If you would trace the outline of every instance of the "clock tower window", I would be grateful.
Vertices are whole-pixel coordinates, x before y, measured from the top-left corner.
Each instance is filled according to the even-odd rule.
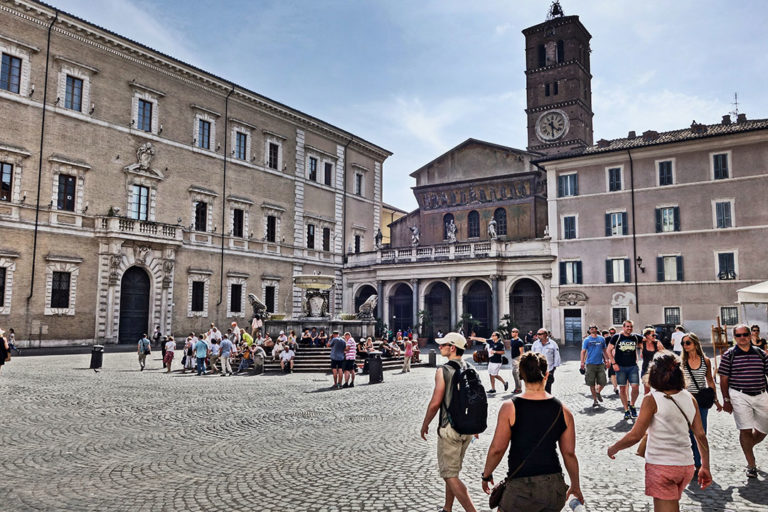
[[[556,57],[557,63],[562,63],[565,61],[564,54],[564,41],[562,40],[558,40],[557,42],[556,53]]]
[[[538,44],[538,67],[545,67],[546,65],[546,48],[544,44],[540,44],[539,46]]]

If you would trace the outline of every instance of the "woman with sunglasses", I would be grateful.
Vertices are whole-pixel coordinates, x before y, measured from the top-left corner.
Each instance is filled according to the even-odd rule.
[[[643,360],[641,374],[641,380],[643,381],[644,389],[644,396],[650,393],[651,389],[646,378],[644,378],[648,371],[649,366],[656,353],[663,351],[664,347],[656,337],[656,333],[654,327],[648,327],[643,330],[643,335],[642,356]]]
[[[751,334],[750,338],[752,345],[757,347],[766,352],[766,339],[760,337],[760,330],[759,325],[755,324],[750,327]]]
[[[695,396],[701,389],[712,388],[714,392],[716,409],[721,412],[722,407],[718,399],[710,360],[704,355],[699,338],[695,333],[687,333],[682,339],[683,352],[681,356],[683,371],[686,378],[686,389]],[[695,469],[697,473],[701,465],[701,459],[697,444],[692,432],[689,432],[693,452]],[[707,430],[707,418],[709,407],[703,407],[699,404],[699,410],[705,434]]]

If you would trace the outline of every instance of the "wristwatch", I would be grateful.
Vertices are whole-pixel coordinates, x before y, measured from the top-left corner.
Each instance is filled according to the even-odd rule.
[[[481,477],[482,481],[487,482],[491,481],[493,479],[493,475],[491,474],[487,477],[486,477],[483,475],[481,475]]]
[[[730,398],[726,397],[723,398],[724,402],[729,402],[729,403],[731,402]]]

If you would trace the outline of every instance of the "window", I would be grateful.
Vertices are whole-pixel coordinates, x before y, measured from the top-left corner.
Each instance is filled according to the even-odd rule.
[[[659,256],[657,259],[657,279],[659,282],[666,281],[683,281],[683,265],[682,256]]]
[[[630,260],[627,258],[615,258],[606,260],[606,283],[629,283],[631,275],[630,268]]]
[[[538,45],[538,56],[537,54],[538,62],[538,67],[542,67],[546,66],[546,50],[545,45],[542,44]]]
[[[140,99],[138,101],[137,126],[138,129],[146,132],[152,132],[152,111],[153,105],[151,101]]]
[[[243,238],[244,216],[244,210],[237,208],[233,209],[232,230],[232,234],[234,237]]]
[[[551,84],[547,83],[545,85],[545,96],[550,96],[550,85]]]
[[[330,186],[332,185],[332,178],[333,164],[327,161],[324,165],[324,184]]]
[[[363,195],[363,175],[359,173],[355,173],[355,179],[354,190],[356,195],[361,196]]]
[[[0,308],[5,307],[5,303],[6,281],[6,267],[0,267]]]
[[[506,210],[503,208],[497,208],[494,212],[494,217],[493,217],[496,222],[496,227],[497,235],[502,236],[507,235],[507,219]]]
[[[612,325],[621,325],[628,319],[627,308],[625,307],[613,307],[612,310]]]
[[[560,285],[571,284],[582,284],[582,261],[566,261],[564,262],[560,262],[559,266],[560,270]]]
[[[562,175],[558,176],[558,197],[563,197],[574,196],[578,195],[578,174],[572,174]]]
[[[672,165],[672,161],[659,161],[658,164],[659,186],[663,186],[672,185],[674,181]]]
[[[82,111],[82,103],[83,83],[82,79],[67,75],[66,79],[65,100],[64,104],[65,108],[77,111]]]
[[[276,220],[277,220],[275,216],[269,215],[267,217],[266,234],[266,238],[265,236],[267,242],[276,243]]]
[[[559,85],[558,81],[554,81],[556,82],[553,82],[553,95],[558,95],[559,89]]]
[[[726,252],[722,253],[717,253],[718,263],[718,279],[723,280],[731,280],[736,279],[736,269],[735,262],[736,264],[735,254],[732,252]]]
[[[454,216],[450,213],[443,216],[443,239],[446,240],[449,238],[449,232],[448,232],[450,224],[455,221],[454,220]]]
[[[264,303],[266,307],[268,312],[273,313],[275,312],[275,286],[266,286],[264,290]]]
[[[241,132],[236,132],[236,144],[235,155],[237,159],[242,160],[247,160],[247,144],[248,134]]]
[[[628,234],[627,212],[612,212],[605,214],[605,236],[620,236]]]
[[[0,89],[6,90],[17,94],[20,92],[21,76],[21,66],[22,62],[20,58],[4,53],[2,55],[2,66],[0,76]]]
[[[479,215],[477,211],[474,210],[468,213],[468,237],[471,238],[480,236]]]
[[[75,209],[75,193],[76,177],[67,175],[60,174],[58,180],[58,189],[57,210],[74,211]]]
[[[739,323],[738,308],[736,307],[731,306],[727,307],[720,307],[720,315],[722,323],[725,325],[733,326]]]
[[[733,226],[731,208],[731,201],[719,201],[715,202],[715,206],[716,228],[721,229],[734,227]]]
[[[230,290],[230,312],[234,313],[238,313],[242,312],[242,284],[232,284]]]
[[[557,61],[557,63],[563,63],[565,59],[564,52],[564,41],[562,40],[558,40],[557,43],[556,49],[557,53],[556,57]]]
[[[204,312],[205,286],[205,282],[201,281],[193,281],[192,284],[191,311],[196,312]]]
[[[197,144],[199,148],[206,149],[210,149],[210,141],[211,123],[208,121],[202,119],[198,119],[198,135]]]
[[[207,231],[207,220],[208,214],[207,203],[203,201],[199,201],[195,203],[195,209],[194,230],[203,232]]]
[[[314,249],[315,245],[314,243],[315,233],[315,225],[311,224],[307,224],[307,248],[310,249]]]
[[[275,143],[270,142],[268,145],[268,155],[267,164],[269,168],[277,170],[278,169],[278,165],[279,145]]]
[[[729,178],[728,153],[721,153],[712,155],[713,160],[713,164],[714,178],[716,180]]]
[[[361,235],[354,235],[354,253],[356,254],[361,252]]]
[[[309,157],[309,179],[312,181],[317,181],[317,166],[318,162],[317,158],[313,157]]]
[[[150,190],[148,187],[139,185],[133,185],[132,190],[130,209],[130,217],[134,219],[147,221],[149,218],[148,214],[149,212],[149,200]]]
[[[664,322],[668,324],[673,324],[677,325],[681,323],[681,316],[679,307],[664,307]]]
[[[13,173],[13,165],[8,163],[0,163],[0,201],[11,201],[11,197]]]
[[[576,216],[567,216],[563,218],[563,239],[576,239]]]
[[[622,190],[622,168],[608,168],[608,191],[617,191]]]
[[[328,252],[330,251],[330,228],[326,227],[324,227],[322,231],[322,250]]]
[[[680,231],[680,222],[679,207],[664,207],[655,209],[655,217],[656,231],[657,233],[666,232]]]
[[[64,272],[54,271],[52,275],[52,283],[50,308],[69,308],[70,288],[70,278],[71,276],[69,272]]]

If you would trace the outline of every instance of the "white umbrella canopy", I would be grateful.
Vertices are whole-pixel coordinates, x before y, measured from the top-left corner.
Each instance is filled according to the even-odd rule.
[[[739,304],[768,304],[768,281],[767,281],[737,290],[737,299]]]

